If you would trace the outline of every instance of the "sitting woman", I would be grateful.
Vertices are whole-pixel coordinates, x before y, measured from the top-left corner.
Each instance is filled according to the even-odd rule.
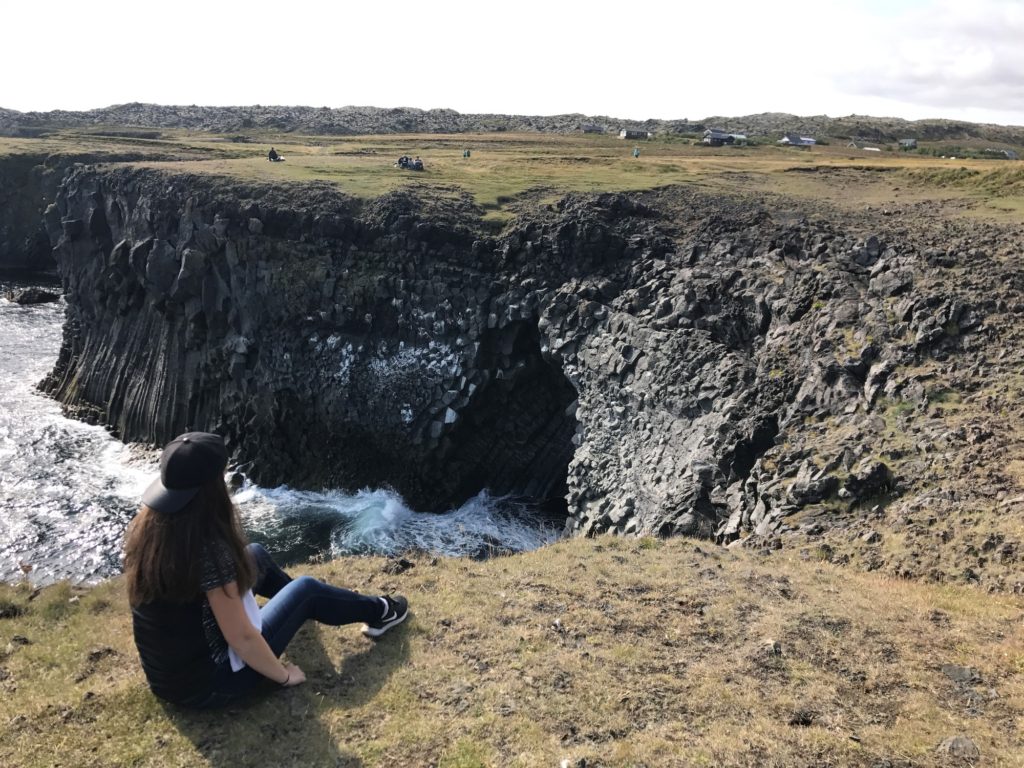
[[[363,621],[363,634],[376,639],[408,617],[407,601],[401,596],[372,597],[337,588],[307,576],[291,579],[260,545],[248,545],[223,478],[228,456],[221,436],[194,431],[180,436],[165,447],[160,460],[160,475],[143,494],[143,506],[129,526],[125,546],[125,568],[135,641],[150,688],[160,699],[201,709],[222,706],[255,690],[268,680],[282,687],[298,685],[306,680],[303,671],[295,664],[283,664],[278,658],[301,626],[308,619],[335,626]],[[260,609],[252,592],[270,600]]]

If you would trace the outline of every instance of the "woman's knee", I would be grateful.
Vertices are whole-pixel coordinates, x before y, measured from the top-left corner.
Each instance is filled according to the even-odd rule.
[[[293,579],[294,589],[304,591],[317,588],[322,586],[322,582],[309,575],[302,575]]]
[[[269,557],[269,554],[262,544],[256,543],[249,543],[246,548],[247,552],[257,560],[265,557]]]
[[[246,546],[246,551],[250,559],[257,567],[261,573],[268,571],[275,565],[273,558],[263,545],[258,543],[252,543]]]

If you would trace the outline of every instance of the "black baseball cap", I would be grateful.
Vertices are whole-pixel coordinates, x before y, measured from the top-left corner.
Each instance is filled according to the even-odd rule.
[[[174,514],[182,510],[204,485],[225,472],[227,461],[227,451],[221,436],[204,432],[190,432],[178,436],[165,447],[160,458],[160,475],[142,494],[142,503],[162,514]]]

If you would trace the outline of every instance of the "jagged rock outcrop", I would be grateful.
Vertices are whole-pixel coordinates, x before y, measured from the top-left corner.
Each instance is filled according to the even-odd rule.
[[[59,295],[50,291],[37,287],[33,287],[18,291],[10,291],[7,297],[15,303],[23,306],[54,302],[60,299]]]
[[[849,510],[882,508],[914,486],[921,469],[883,437],[899,414],[939,396],[928,384],[928,367],[954,359],[974,363],[994,332],[987,318],[1018,311],[976,283],[949,281],[931,249],[875,231],[849,233],[826,222],[774,217],[755,203],[676,189],[636,195],[568,196],[555,206],[524,214],[495,239],[475,228],[480,212],[468,201],[425,201],[401,193],[360,204],[325,186],[273,188],[148,171],[79,169],[70,175],[47,218],[69,305],[64,348],[45,388],[71,409],[112,426],[123,439],[160,443],[186,428],[217,430],[260,482],[355,487],[390,484],[419,508],[444,508],[484,488],[540,499],[565,498],[569,532],[686,533],[732,541],[746,530],[764,539],[786,530],[815,530],[826,513],[841,519]]]
[[[77,164],[86,163],[168,159],[168,153],[160,150],[143,152],[106,151],[94,152],[39,154],[31,151],[0,156],[0,270],[27,272],[54,272],[56,265],[43,215],[48,206],[55,202],[60,185],[67,172]],[[0,113],[0,123],[5,118]]]

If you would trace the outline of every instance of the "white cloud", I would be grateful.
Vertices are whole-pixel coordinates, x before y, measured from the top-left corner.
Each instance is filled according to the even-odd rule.
[[[902,15],[880,29],[868,40],[862,40],[860,55],[844,70],[836,71],[836,83],[843,90],[856,95],[882,98],[930,109],[939,113],[979,111],[1003,115],[1024,123],[1024,4],[1017,0],[975,0],[969,3],[941,0]]]

